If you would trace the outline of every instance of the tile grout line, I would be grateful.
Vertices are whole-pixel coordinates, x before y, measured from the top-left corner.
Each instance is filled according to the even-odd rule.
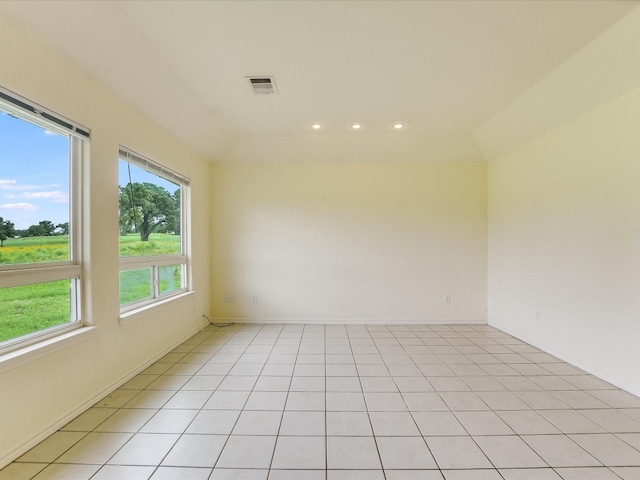
[[[210,401],[213,396],[225,379],[230,376],[233,369],[238,363],[240,359],[251,343],[252,342],[248,342],[247,345],[227,373],[223,377],[221,381],[211,394],[208,399],[199,410],[201,413],[205,408],[206,404]],[[231,430],[220,450],[220,452],[217,456],[212,467],[210,476],[212,475],[216,465],[220,458],[228,442],[232,432],[239,419],[241,413],[240,413],[234,424],[231,428]],[[233,334],[227,340],[216,352],[216,354],[220,352],[225,346],[234,344],[228,343],[245,327],[241,327],[234,331]],[[196,415],[185,429],[183,433],[180,438],[184,435],[197,416],[198,414]],[[249,394],[242,407],[240,412],[244,411],[244,407],[249,400],[250,394]],[[211,361],[215,356],[215,354],[208,360]],[[257,336],[257,332],[252,339],[253,340]],[[204,368],[204,363],[203,365],[198,371]],[[172,451],[170,449],[167,455]],[[225,328],[224,326],[219,328]],[[175,447],[175,443],[172,448]]]
[[[161,460],[155,465],[151,465],[155,467],[152,476],[156,474],[155,473],[162,465],[162,463],[180,440],[186,431],[188,425],[181,434],[177,434],[178,438],[176,440],[167,451]],[[114,457],[134,438],[137,433],[140,433],[140,430],[156,415],[154,414],[144,425],[139,428],[137,432],[134,432],[130,439],[121,446],[101,467],[92,477],[98,474],[103,467],[107,465],[110,460]],[[198,346],[203,344],[208,339],[215,336],[220,330],[218,330],[209,335],[194,347],[194,350]],[[222,344],[220,348],[218,348],[214,354],[213,353],[209,359],[210,361],[220,349],[227,345],[229,341],[234,336],[232,335],[227,341]],[[184,385],[177,390],[176,390],[174,394],[163,404],[163,406],[167,404],[177,393],[181,391]],[[197,374],[193,373],[195,374],[189,375],[190,378],[192,378]],[[178,361],[174,363],[177,364],[182,362]],[[200,370],[203,367],[200,367],[196,372]],[[147,387],[141,391],[146,391]],[[119,465],[122,466],[131,466],[129,465]],[[204,366],[207,362],[206,362],[201,365]],[[188,354],[182,357],[182,358],[186,357]],[[162,406],[158,411],[162,410]],[[154,435],[151,432],[150,435]],[[189,423],[191,424],[193,420]],[[198,410],[201,411],[202,409]]]
[[[280,423],[278,427],[278,431],[276,433],[276,439],[274,443],[271,459],[269,463],[267,474],[269,476],[272,469],[273,463],[275,456],[275,452],[277,448],[281,429],[284,418],[284,415],[286,411],[286,407],[291,389],[295,372],[295,369],[302,339],[304,336],[304,327],[303,327],[300,339],[297,350],[296,357],[293,365],[293,369],[291,374],[291,378],[289,382],[289,387],[286,392],[284,404],[282,409],[282,413],[280,417]],[[284,330],[284,326],[282,327],[278,339],[280,338]],[[277,340],[271,350],[272,353],[275,347]],[[262,370],[264,371],[264,366]]]
[[[389,325],[383,325],[379,326],[362,326],[366,331],[367,336],[366,338],[371,340],[373,348],[378,352],[377,355],[381,358],[389,376],[373,376],[377,378],[390,378],[402,399],[407,410],[419,432],[422,439],[426,444],[432,456],[438,465],[437,459],[431,450],[426,440],[426,437],[422,433],[411,410],[403,393],[403,391],[398,383],[399,379],[406,376],[403,372],[402,368],[398,369],[399,374],[397,375],[392,374],[390,366],[395,365],[387,362],[396,360],[391,356],[395,355],[394,348],[399,347],[395,350],[400,350],[410,359],[410,363],[406,364],[417,368],[422,372],[418,376],[425,379],[429,383],[429,377],[423,370],[419,368],[413,355],[417,355],[419,353],[409,353],[408,347],[419,346],[423,346],[432,351],[434,356],[440,361],[440,365],[448,366],[452,371],[450,377],[452,378],[456,378],[466,385],[467,389],[465,391],[473,394],[479,398],[487,408],[487,410],[480,410],[482,411],[493,412],[502,422],[506,424],[508,428],[514,432],[514,434],[506,434],[496,435],[489,433],[482,433],[474,436],[470,434],[468,428],[460,421],[456,412],[473,412],[477,410],[452,410],[450,406],[445,402],[448,409],[447,412],[451,413],[456,418],[467,435],[460,435],[461,437],[470,438],[487,459],[496,473],[502,477],[504,477],[495,464],[482,449],[476,440],[476,437],[491,437],[500,436],[517,437],[525,445],[539,458],[548,466],[535,468],[548,468],[560,475],[560,473],[556,470],[569,467],[554,467],[550,466],[549,462],[542,457],[523,437],[528,436],[534,437],[540,435],[546,435],[566,438],[574,444],[586,454],[595,459],[602,464],[600,467],[594,466],[592,467],[584,465],[576,465],[581,468],[605,468],[610,472],[617,476],[619,476],[611,469],[617,466],[623,466],[624,462],[620,465],[610,462],[608,464],[598,458],[584,447],[573,440],[572,436],[577,435],[577,434],[569,432],[565,432],[563,427],[558,433],[534,433],[530,434],[524,433],[519,433],[509,424],[504,420],[500,414],[500,412],[506,412],[510,411],[517,412],[534,412],[546,419],[546,417],[540,413],[549,409],[545,408],[534,408],[528,398],[526,401],[517,394],[520,392],[538,392],[543,393],[551,397],[558,399],[559,402],[562,402],[563,396],[557,396],[554,392],[578,392],[602,403],[607,406],[595,406],[590,408],[577,406],[579,404],[565,404],[565,408],[550,409],[552,410],[569,411],[574,412],[595,425],[597,425],[604,430],[602,433],[584,433],[584,435],[589,435],[592,437],[599,435],[606,436],[615,439],[622,444],[626,445],[632,450],[636,452],[640,451],[640,450],[628,441],[631,437],[622,437],[626,432],[622,431],[622,432],[615,430],[610,424],[615,425],[615,421],[606,421],[601,418],[596,420],[592,420],[581,412],[587,410],[591,410],[611,412],[616,412],[632,421],[636,420],[630,416],[630,412],[625,412],[621,410],[627,410],[638,409],[640,412],[640,407],[631,404],[626,407],[615,407],[614,398],[612,395],[606,396],[603,393],[603,398],[607,398],[607,401],[602,400],[589,392],[594,391],[619,391],[621,390],[613,387],[605,389],[593,387],[589,389],[589,385],[594,385],[586,383],[587,378],[579,380],[577,376],[584,376],[578,372],[573,375],[562,375],[563,372],[566,373],[566,368],[562,367],[562,365],[571,365],[566,362],[559,361],[548,361],[540,363],[534,361],[518,363],[513,362],[518,358],[510,357],[498,357],[499,353],[492,353],[488,350],[496,351],[500,351],[501,347],[512,352],[517,355],[522,355],[522,353],[526,348],[513,349],[509,347],[512,345],[521,345],[534,348],[523,342],[515,343],[509,343],[514,338],[498,330],[492,330],[477,328],[472,326],[468,329],[460,330],[447,325],[447,329],[442,328],[434,329],[429,328],[427,331],[421,330],[414,330],[415,326],[411,326],[393,325],[391,329]],[[45,462],[14,462],[17,463],[35,463],[45,465],[43,470],[53,465],[86,465],[84,464],[70,464],[56,463],[57,460],[89,435],[92,433],[103,433],[107,434],[112,433],[131,434],[130,438],[121,446],[114,453],[107,461],[101,464],[96,464],[98,470],[90,476],[98,476],[101,469],[105,467],[111,458],[116,455],[138,434],[142,432],[140,431],[155,418],[158,413],[163,410],[171,410],[163,408],[180,392],[183,391],[192,391],[190,390],[183,390],[184,386],[193,379],[198,376],[198,372],[202,370],[205,365],[209,364],[216,354],[220,353],[220,351],[225,345],[230,345],[234,338],[239,337],[237,345],[244,346],[242,353],[238,353],[238,357],[232,365],[228,372],[224,375],[222,375],[222,380],[214,390],[211,393],[208,398],[211,399],[212,395],[217,391],[219,386],[227,377],[232,376],[232,369],[239,364],[241,358],[251,347],[259,336],[261,332],[265,332],[270,325],[263,324],[255,331],[252,326],[246,328],[246,326],[240,327],[232,332],[230,336],[211,354],[207,361],[202,363],[194,362],[196,365],[200,363],[200,367],[193,373],[188,374],[183,376],[188,377],[188,378],[184,384],[176,390],[174,390],[171,396],[166,400],[162,404],[159,408],[155,406],[150,409],[155,411],[152,416],[134,430],[130,432],[116,431],[111,432],[107,431],[103,432],[96,432],[97,429],[106,422],[113,418],[113,416],[120,412],[125,412],[128,410],[146,410],[146,408],[137,408],[134,406],[126,407],[144,392],[154,391],[147,388],[163,376],[173,376],[178,377],[183,375],[173,375],[165,373],[180,365],[191,365],[187,362],[183,362],[183,360],[192,354],[197,354],[204,353],[196,351],[203,345],[218,334],[220,331],[210,333],[198,343],[193,345],[190,351],[184,353],[185,354],[178,360],[170,362],[165,362],[173,365],[163,373],[157,375],[157,378],[152,381],[142,389],[121,389],[124,390],[139,390],[133,397],[123,400],[123,404],[117,407],[112,408],[113,412],[101,421],[89,431],[68,431],[75,433],[82,434],[82,436],[70,446],[67,447],[62,453],[57,455],[56,458],[51,461]],[[519,377],[523,379],[528,380],[537,386],[538,390],[521,390],[515,389],[513,384],[503,383],[500,379],[506,376],[500,373],[490,373],[493,372],[500,372],[500,369],[486,367],[489,369],[486,371],[481,365],[490,365],[483,363],[476,363],[476,361],[481,361],[483,357],[471,357],[468,355],[475,355],[471,349],[459,348],[457,347],[471,347],[471,345],[462,344],[458,344],[458,341],[452,341],[453,338],[465,339],[474,344],[472,345],[484,351],[499,361],[490,364],[493,365],[504,365],[513,369],[515,373],[508,377]],[[339,335],[335,337],[329,337],[330,334],[337,334],[338,331],[331,331],[325,324],[321,327],[323,332],[322,339],[323,337],[324,365],[324,408],[325,430],[325,480],[329,479],[328,448],[328,394],[327,390],[328,386],[328,380],[329,366],[341,366],[341,364],[327,363],[331,360],[330,355],[342,355],[343,353],[340,348],[333,348],[331,354],[328,353],[330,343],[329,338],[334,338],[339,339],[344,337]],[[479,367],[486,372],[486,375],[466,375],[450,368],[453,365],[458,365],[453,363],[447,363],[447,360],[455,360],[455,358],[445,358],[441,355],[447,355],[446,350],[443,349],[440,353],[435,353],[427,343],[427,338],[438,338],[447,343],[444,345],[440,345],[450,347],[458,352],[458,354],[466,358],[470,361],[469,365],[474,365]],[[351,334],[347,326],[342,326],[346,332],[346,341],[348,345],[356,374],[358,378],[358,383],[360,386],[361,394],[365,403],[365,407],[369,421],[369,425],[371,429],[382,471],[382,475],[386,478],[386,474],[379,446],[377,441],[377,437],[383,437],[387,435],[376,435],[373,429],[373,424],[365,394],[363,382],[363,379],[358,368],[359,363],[356,361],[356,357],[353,350],[354,346],[351,342],[359,336]],[[266,367],[269,362],[269,358],[273,353],[280,338],[284,338],[285,328],[279,324],[279,332],[274,343],[271,344],[271,348],[257,376],[255,381],[248,394],[247,398],[244,402],[244,406],[240,408],[240,412],[225,442],[220,451],[218,458],[211,469],[211,474],[212,476],[216,465],[225,448],[233,430],[236,426],[242,412],[244,412],[248,402],[252,395],[257,392],[256,388],[257,384],[263,376]],[[493,392],[492,391],[509,393],[513,395],[530,408],[521,407],[521,408],[505,410],[500,408],[500,405],[496,406],[497,410],[491,407],[487,402],[480,394]],[[286,406],[291,390],[292,383],[295,376],[295,371],[300,354],[302,350],[302,346],[304,339],[304,332],[308,325],[303,325],[302,335],[298,341],[297,351],[289,382],[289,387],[285,396],[285,402],[278,427],[278,431],[276,434],[276,441],[272,454],[268,473],[273,465],[275,451],[282,427],[286,410]],[[485,377],[494,380],[504,388],[497,390],[484,390],[481,388],[477,388],[468,383],[471,377]],[[186,432],[189,427],[195,420],[198,414],[197,413],[183,430],[182,433],[178,433],[176,441],[172,445],[162,459],[155,465],[148,466],[154,468],[152,475],[156,473],[162,465],[161,464],[175,447],[178,442],[186,435]],[[549,373],[547,374],[526,374],[522,372],[527,369],[513,368],[517,365],[525,365],[530,364],[535,365]],[[562,387],[562,384],[555,383],[551,379],[556,379],[568,382],[576,389],[566,390],[558,389],[558,387]],[[572,383],[566,377],[574,376],[576,382],[586,386],[581,387]],[[192,346],[188,342],[200,334],[196,334],[179,346],[176,349],[186,345]],[[191,409],[190,407],[188,410],[196,410],[197,412],[202,412],[208,400],[207,399],[200,408]],[[433,392],[444,402],[441,391],[434,388]],[[249,340],[242,334],[244,329],[246,333],[255,333]],[[412,338],[416,337],[421,343],[421,345],[412,345]],[[541,354],[550,355],[536,348],[537,351],[530,353],[532,355],[540,353]],[[389,338],[393,338],[396,344],[391,344],[385,345],[388,341]],[[101,409],[106,407],[97,407],[96,405],[101,403],[102,401],[89,408]],[[427,332],[431,332],[436,336],[428,336],[423,334]],[[156,375],[151,373],[144,373],[144,371],[138,375]],[[331,346],[339,346],[341,342],[337,341]],[[525,468],[523,467],[506,467],[507,469],[514,468]],[[309,333],[318,332],[314,329],[309,331]],[[310,338],[315,338],[319,335],[311,335]],[[311,342],[309,346],[313,347],[315,342]],[[398,435],[402,437],[411,436],[413,435]],[[42,470],[35,474],[37,476],[41,474]],[[440,435],[444,437],[449,437],[452,435]],[[55,433],[63,432],[62,428]],[[311,354],[315,355],[312,347]],[[472,468],[462,470],[475,470]],[[559,373],[555,373],[551,368],[552,368]],[[410,373],[405,369],[404,373]],[[594,378],[590,374],[588,378]],[[540,380],[540,384],[534,380]],[[155,432],[149,432],[152,436]],[[164,363],[164,362],[160,362],[161,358],[157,363]],[[467,365],[465,362],[460,365]],[[548,380],[542,377],[549,377]],[[450,392],[455,393],[456,389]],[[74,422],[77,418],[68,423]],[[201,435],[199,434],[188,434],[191,435]],[[410,336],[405,335],[410,332]],[[486,347],[496,347],[494,348],[484,348]],[[401,362],[397,365],[403,365]],[[374,391],[368,393],[375,393],[375,389]],[[130,465],[121,465],[125,467]],[[551,367],[552,364],[557,366]],[[425,324],[424,328],[428,328]],[[463,368],[460,372],[464,372]],[[264,390],[268,392],[272,390]],[[424,410],[428,412],[432,410]],[[439,471],[443,471],[440,467]],[[182,353],[184,352],[175,352],[176,353]],[[544,367],[549,364],[549,367]],[[377,338],[379,341],[375,342]],[[256,346],[262,344],[255,344]],[[549,422],[554,423],[549,420]]]

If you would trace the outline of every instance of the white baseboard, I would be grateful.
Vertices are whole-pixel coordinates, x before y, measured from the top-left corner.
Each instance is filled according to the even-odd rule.
[[[546,352],[598,378],[635,396],[640,397],[640,391],[633,388],[618,379],[598,370],[591,365],[587,365],[568,356],[561,352],[542,343],[521,335],[498,323],[489,321],[488,325],[496,328],[512,336]]]
[[[24,454],[94,405],[99,401],[107,396],[138,374],[191,337],[201,331],[209,324],[207,322],[191,331],[150,359],[125,376],[110,385],[80,405],[73,409],[67,414],[52,423],[37,435],[26,442],[15,448],[8,453],[0,457],[0,470]]]
[[[347,325],[395,325],[438,325],[445,324],[455,325],[474,324],[487,325],[487,319],[481,319],[446,320],[442,319],[398,319],[394,320],[386,319],[352,319],[348,318],[332,319],[307,318],[299,319],[265,318],[234,318],[212,317],[211,321],[216,324],[229,323],[264,324],[304,324],[327,325],[338,325],[342,324]]]

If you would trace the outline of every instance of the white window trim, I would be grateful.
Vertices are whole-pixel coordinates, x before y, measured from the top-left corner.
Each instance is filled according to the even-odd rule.
[[[0,108],[16,117],[45,129],[69,136],[69,205],[69,260],[55,262],[0,265],[0,288],[9,288],[68,279],[74,283],[71,289],[70,308],[70,322],[2,342],[0,346],[0,362],[7,356],[31,351],[40,344],[49,344],[58,337],[62,337],[83,326],[81,302],[82,284],[82,186],[82,167],[86,150],[84,140],[88,140],[90,134],[88,129],[25,99],[5,89],[0,88]],[[63,128],[60,123],[67,124],[70,128]],[[56,123],[47,119],[47,117],[56,119]]]
[[[122,305],[120,310],[121,314],[136,310],[140,308],[155,304],[159,302],[182,294],[189,291],[186,284],[186,280],[183,280],[184,287],[162,294],[159,293],[159,287],[158,280],[159,276],[157,272],[158,267],[173,265],[183,265],[182,278],[184,278],[186,273],[186,258],[181,257],[179,261],[175,261],[170,263],[165,263],[164,260],[160,263],[154,263],[146,265],[133,267],[129,268],[120,266],[120,272],[131,270],[147,268],[151,268],[152,283],[153,297],[144,300],[133,302],[130,304]]]
[[[81,275],[81,266],[76,264],[70,264],[64,265],[48,264],[45,266],[38,266],[34,268],[25,268],[24,264],[17,265],[24,268],[14,269],[4,269],[0,278],[0,288],[7,288],[28,285],[38,283],[42,283],[68,279],[80,279]]]
[[[17,117],[51,131],[58,131],[64,134],[69,134],[73,137],[81,138],[86,140],[90,138],[90,130],[85,127],[23,97],[7,89],[0,87],[0,104],[4,110],[9,112]]]
[[[192,291],[190,243],[190,182],[189,178],[139,154],[125,147],[119,146],[119,158],[160,177],[178,184],[180,188],[180,216],[181,226],[180,230],[181,254],[175,254],[120,257],[119,264],[119,272],[148,268],[152,268],[152,283],[153,297],[120,306],[120,325],[133,321],[137,313],[145,311],[156,306],[164,305],[168,301],[180,298]],[[183,288],[160,295],[158,291],[158,282],[157,267],[183,264],[182,280]]]
[[[165,308],[177,301],[191,297],[196,292],[193,290],[189,290],[187,291],[183,291],[174,295],[161,297],[154,302],[153,303],[142,306],[137,305],[136,308],[126,312],[121,312],[119,318],[119,323],[121,327],[129,323],[131,323],[149,314],[155,314],[157,311]]]

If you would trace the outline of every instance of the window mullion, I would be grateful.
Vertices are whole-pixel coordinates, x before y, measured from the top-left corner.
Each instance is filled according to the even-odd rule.
[[[158,266],[164,266],[180,264],[184,264],[188,261],[184,255],[175,254],[177,255],[152,256],[140,257],[126,257],[120,258],[120,269],[121,271]]]
[[[71,321],[79,321],[81,318],[81,309],[80,300],[81,296],[80,288],[81,280],[76,278],[72,280],[70,296],[71,306],[70,310],[71,316]]]
[[[159,297],[159,269],[155,264],[152,269],[153,281],[153,298],[156,299]]]
[[[82,204],[79,200],[82,196],[82,166],[83,148],[82,141],[78,138],[72,138],[70,149],[70,210],[69,214],[70,218],[69,225],[70,259],[75,262],[79,262],[82,252],[81,232]]]
[[[3,272],[0,276],[0,288],[4,288],[27,285],[31,284],[49,282],[67,279],[80,278],[82,268],[78,265],[68,265],[46,268],[35,268],[31,269],[27,268],[19,270],[12,270]]]

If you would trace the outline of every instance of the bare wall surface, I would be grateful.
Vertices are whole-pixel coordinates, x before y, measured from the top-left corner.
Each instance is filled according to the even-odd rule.
[[[92,130],[90,157],[85,165],[84,188],[87,199],[83,216],[85,222],[84,317],[95,330],[81,341],[7,371],[0,369],[0,423],[3,433],[0,437],[0,467],[57,427],[66,419],[93,401],[165,350],[197,330],[203,313],[209,313],[209,164],[127,104],[97,84],[59,56],[0,16],[0,85],[86,126]],[[193,226],[193,283],[196,293],[137,317],[133,322],[120,326],[118,291],[118,147],[120,143],[192,178]]]
[[[640,89],[628,94],[579,118],[499,159],[490,162],[488,169],[489,209],[489,270],[488,299],[490,324],[503,329],[564,358],[636,394],[640,394],[640,350],[637,345],[640,334],[640,179]]]
[[[321,164],[292,164],[216,165],[212,172],[212,304],[215,317],[222,319],[337,322],[387,322],[486,321],[486,178],[484,165],[352,163],[325,163]],[[225,302],[225,295],[233,295],[233,303]],[[443,303],[446,295],[450,295],[450,303]]]

